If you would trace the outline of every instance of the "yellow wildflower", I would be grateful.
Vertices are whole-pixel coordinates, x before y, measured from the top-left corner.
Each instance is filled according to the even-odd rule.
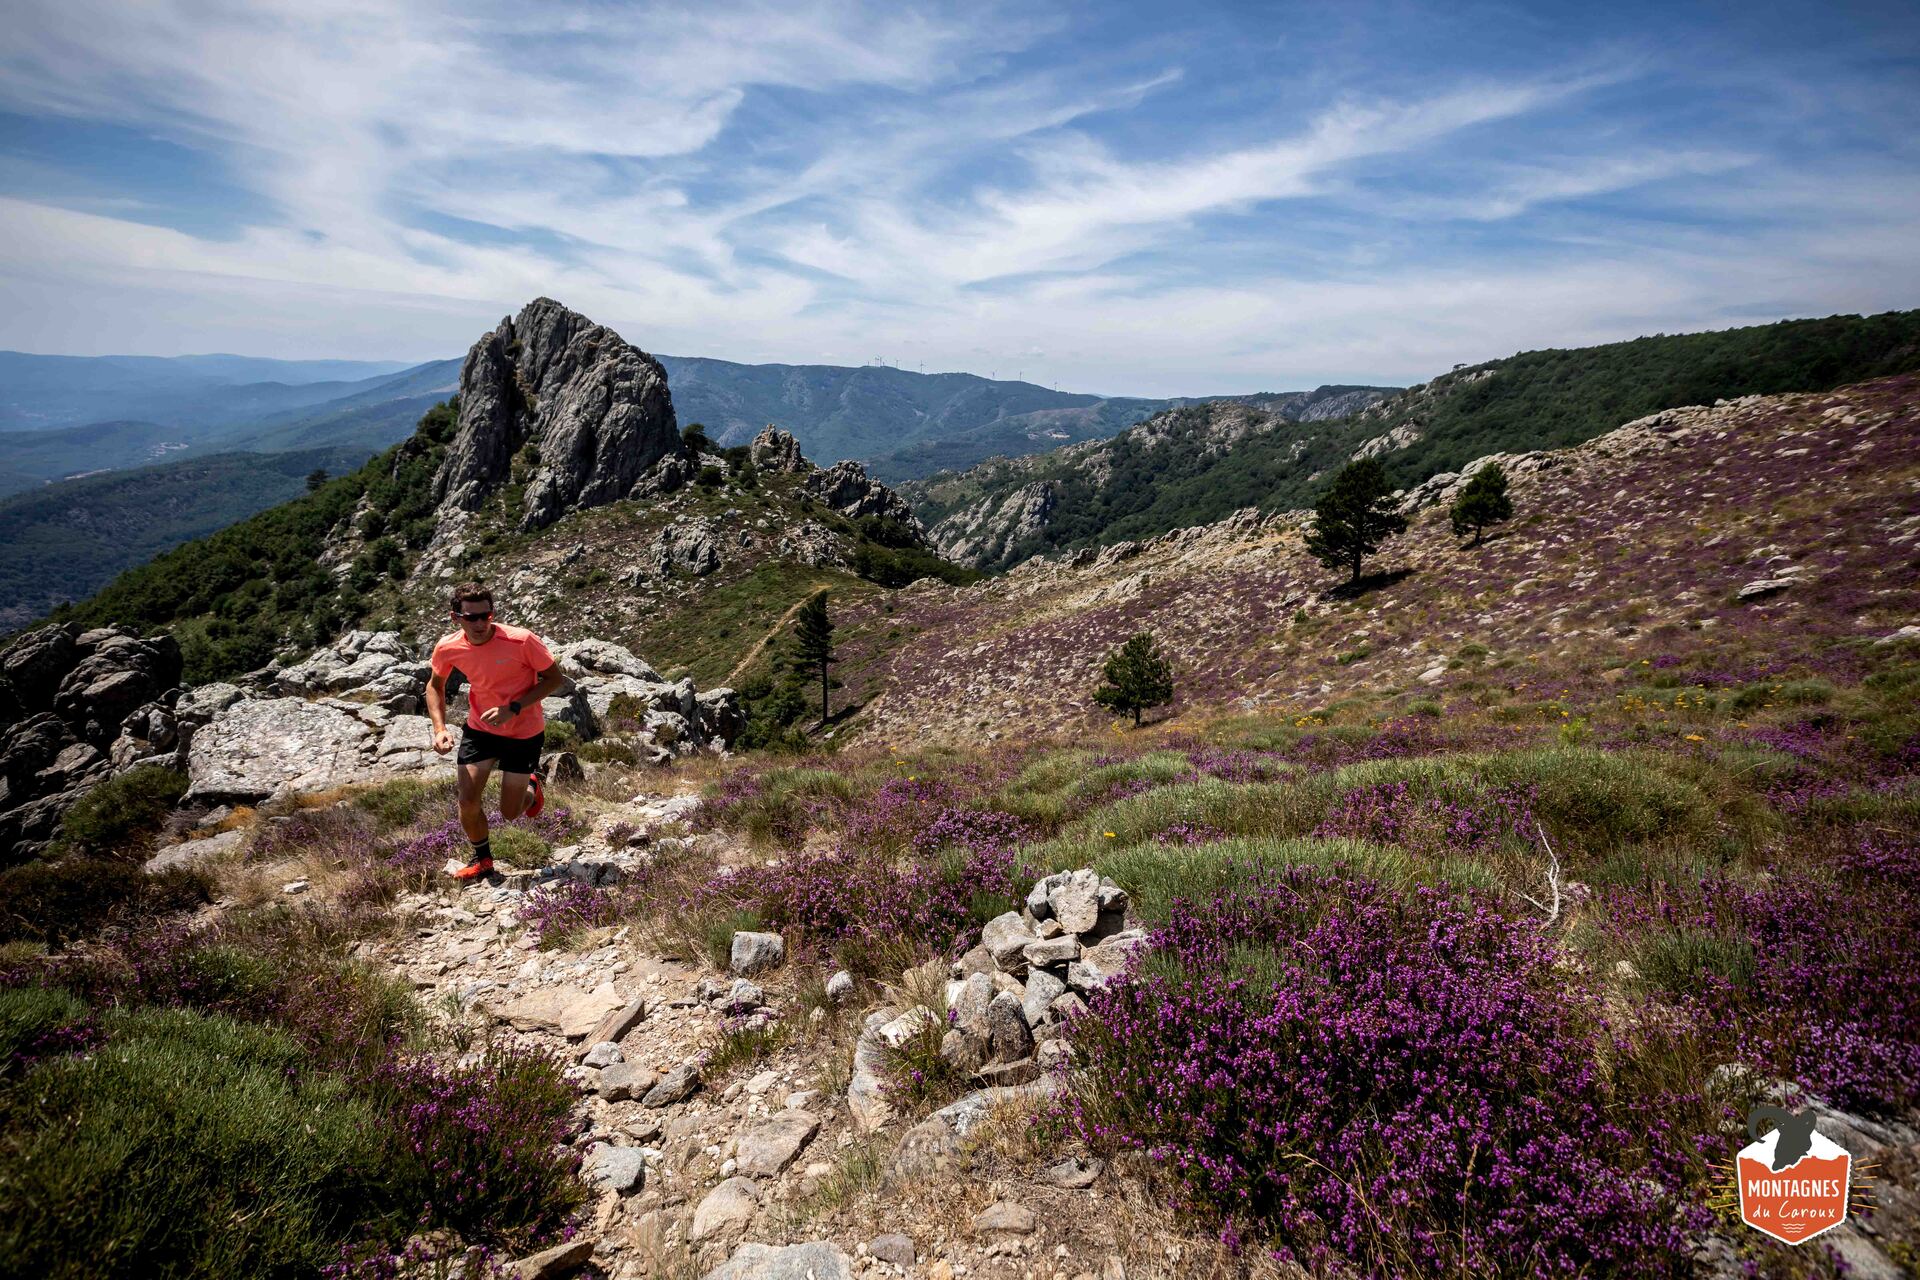
[[[1701,735],[1693,734],[1689,734],[1684,736],[1686,740],[1696,742],[1704,741],[1704,739]]]
[[[1107,831],[1103,833],[1105,838],[1116,838],[1116,833],[1112,831]]]

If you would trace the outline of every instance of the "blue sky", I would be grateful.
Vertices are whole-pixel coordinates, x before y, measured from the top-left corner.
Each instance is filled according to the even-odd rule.
[[[536,294],[557,297],[651,350],[734,359],[958,369],[1117,394],[1229,393],[1351,381],[1402,383],[1517,350],[1812,315],[1920,307],[1920,11],[1911,5],[1611,4],[1043,5],[304,3],[27,0],[10,7],[0,73],[0,347],[49,352],[426,359],[451,355]]]

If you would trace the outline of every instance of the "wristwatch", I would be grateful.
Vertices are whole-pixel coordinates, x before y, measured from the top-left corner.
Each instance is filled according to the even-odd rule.
[[[509,709],[512,714],[517,715],[521,713],[522,709],[522,705],[518,699],[513,699],[507,704]]]

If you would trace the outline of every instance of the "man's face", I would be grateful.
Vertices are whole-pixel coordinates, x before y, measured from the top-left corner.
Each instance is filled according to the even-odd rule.
[[[486,638],[492,615],[492,604],[482,600],[462,600],[453,612],[453,616],[460,624],[467,638],[474,642],[481,642]]]

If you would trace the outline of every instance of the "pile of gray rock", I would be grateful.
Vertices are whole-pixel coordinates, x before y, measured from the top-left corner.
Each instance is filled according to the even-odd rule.
[[[1147,932],[1127,925],[1128,896],[1115,882],[1085,868],[1050,875],[1033,884],[1021,911],[1004,913],[984,926],[981,943],[953,964],[944,992],[950,1023],[941,1038],[940,1057],[971,1079],[994,1089],[1030,1084],[1066,1062],[1070,1050],[1061,1038],[1068,1020],[1085,1010],[1085,997],[1123,972],[1132,953],[1147,942]],[[904,1011],[886,1007],[871,1014],[856,1046],[847,1102],[856,1122],[867,1131],[882,1126],[893,1116],[882,1085],[887,1055],[937,1025],[937,1015],[922,1003]]]
[[[145,763],[180,768],[185,733],[190,731],[191,710],[180,711],[182,658],[171,636],[144,638],[117,626],[83,631],[66,624],[44,627],[18,637],[0,653],[0,717],[8,726],[0,746],[0,846],[16,859],[41,853],[57,832],[62,816],[82,794],[104,780]]]

